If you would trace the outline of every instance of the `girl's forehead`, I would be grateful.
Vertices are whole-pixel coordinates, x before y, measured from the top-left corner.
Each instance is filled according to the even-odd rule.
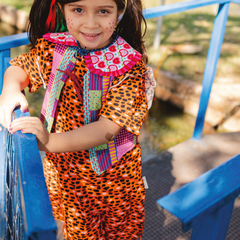
[[[80,0],[78,1],[72,2],[72,4],[89,4],[93,5],[91,4],[97,5],[106,6],[110,4],[111,5],[116,5],[116,1],[114,0]]]

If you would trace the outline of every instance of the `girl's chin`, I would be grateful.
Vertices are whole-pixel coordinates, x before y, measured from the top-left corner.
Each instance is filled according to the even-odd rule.
[[[84,37],[83,41],[82,39],[77,40],[79,41],[82,48],[85,48],[85,46],[87,50],[91,50],[104,48],[105,47],[111,43],[111,39],[107,40],[109,41],[102,42],[98,42],[90,39],[88,40],[87,41]]]

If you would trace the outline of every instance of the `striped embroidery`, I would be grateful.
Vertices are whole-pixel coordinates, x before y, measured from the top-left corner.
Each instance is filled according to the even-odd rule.
[[[112,165],[118,161],[117,156],[116,148],[115,143],[115,141],[110,141],[112,142],[108,142],[109,149],[111,161]]]
[[[90,123],[91,121],[91,114],[89,110],[90,107],[89,102],[89,86],[90,76],[90,72],[88,71],[84,76],[84,92],[83,96],[84,94],[84,100],[83,98],[84,102],[83,106],[84,112],[84,121],[85,125]]]
[[[105,150],[100,150],[95,153],[97,153],[97,157],[99,161],[100,168],[102,172],[106,170],[112,166],[111,160],[110,156],[109,151],[108,149],[103,149]]]
[[[102,98],[102,105],[106,100],[106,95],[108,90],[110,77],[105,77],[104,75],[103,79],[103,83]]]

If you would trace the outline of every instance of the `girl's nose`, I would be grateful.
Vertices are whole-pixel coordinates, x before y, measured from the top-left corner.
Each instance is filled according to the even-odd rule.
[[[85,19],[85,27],[90,28],[96,28],[97,24],[97,20],[95,16],[92,14],[88,14]]]

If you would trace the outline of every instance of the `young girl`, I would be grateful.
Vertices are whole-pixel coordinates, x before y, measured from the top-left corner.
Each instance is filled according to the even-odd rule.
[[[63,222],[63,232],[64,238],[69,240],[84,239],[105,240],[116,239],[138,239],[142,235],[144,223],[144,207],[145,191],[142,176],[141,149],[138,141],[138,137],[143,120],[151,103],[154,81],[151,77],[151,71],[145,67],[146,57],[141,24],[145,22],[143,17],[141,0],[35,0],[30,13],[30,20],[29,37],[32,47],[31,51],[16,58],[11,61],[11,67],[6,71],[2,95],[0,97],[0,123],[7,127],[12,134],[19,129],[24,133],[31,133],[36,135],[39,149],[46,152],[44,163],[44,172],[55,219]],[[21,105],[21,111],[26,111],[28,104],[21,90],[28,86],[31,93],[42,86],[47,87],[41,115],[41,121],[35,117],[25,117],[10,122],[11,113],[16,105]]]

